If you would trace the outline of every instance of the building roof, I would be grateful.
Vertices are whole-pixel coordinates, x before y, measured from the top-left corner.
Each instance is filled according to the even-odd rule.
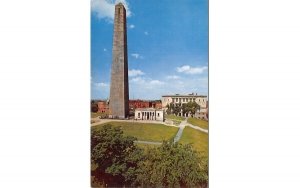
[[[148,108],[137,108],[134,110],[139,111],[162,111],[162,109]]]
[[[129,99],[129,102],[161,102],[160,98],[159,100],[149,100],[135,99]]]
[[[177,94],[173,95],[164,95],[161,97],[206,97],[208,96],[202,95],[192,94],[184,95]]]

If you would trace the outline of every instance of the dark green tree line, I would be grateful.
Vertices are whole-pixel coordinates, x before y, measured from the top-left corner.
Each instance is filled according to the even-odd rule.
[[[97,113],[96,112],[98,111],[98,107],[97,103],[93,100],[91,102],[91,112]]]
[[[192,101],[194,102],[182,103],[177,104],[171,103],[166,106],[167,108],[167,114],[175,114],[176,116],[180,113],[184,114],[189,113],[193,116],[194,116],[198,109],[199,111],[200,109],[200,107],[196,102]]]

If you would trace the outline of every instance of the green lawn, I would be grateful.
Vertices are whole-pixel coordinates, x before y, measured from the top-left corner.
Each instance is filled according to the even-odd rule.
[[[91,118],[94,118],[103,114],[104,113],[96,112],[97,113],[91,112],[91,113]]]
[[[188,118],[187,122],[193,125],[200,127],[204,129],[208,129],[208,122],[200,119],[194,118]]]
[[[167,120],[168,119],[172,119],[176,120],[181,121],[185,120],[185,118],[178,116],[177,116],[173,114],[169,115],[166,115]]]
[[[107,114],[100,112],[93,113],[95,112],[91,112],[91,118],[93,118],[103,115],[103,116]]]
[[[187,144],[191,143],[194,149],[201,152],[205,152],[204,153],[207,157],[208,153],[208,134],[194,129],[190,127],[185,127],[181,138],[178,143]]]
[[[172,120],[174,125],[178,125],[177,126],[182,122],[177,120],[176,120]]]
[[[171,127],[160,124],[143,123],[123,122],[109,122],[107,123],[91,127],[93,128],[91,129],[98,129],[102,127],[102,126],[106,124],[110,124],[113,126],[120,126],[122,130],[123,130],[125,135],[133,136],[142,141],[159,141],[168,140],[175,136],[178,131],[178,127]]]

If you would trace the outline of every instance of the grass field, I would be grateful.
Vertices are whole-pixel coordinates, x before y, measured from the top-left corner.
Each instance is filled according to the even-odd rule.
[[[110,124],[113,126],[120,126],[123,131],[125,135],[133,136],[142,141],[159,141],[168,140],[175,136],[178,130],[178,128],[177,127],[173,127],[167,126],[160,124],[143,123],[123,122],[109,122],[107,123],[91,127],[93,128],[91,129],[98,129],[102,127],[102,126],[106,124]]]
[[[91,118],[93,118],[97,117],[101,115],[105,115],[105,113],[97,112],[96,113],[92,112],[91,113]]]
[[[182,121],[175,120],[171,120],[173,121],[173,125],[177,125],[178,126],[181,122]]]
[[[194,129],[189,127],[185,127],[181,138],[178,143],[187,144],[191,143],[194,149],[201,152],[205,152],[204,153],[207,157],[208,153],[208,134]]]
[[[178,116],[177,116],[173,114],[169,115],[166,115],[167,120],[168,119],[172,119],[176,120],[181,121],[185,120],[185,118]]]
[[[208,129],[208,122],[200,119],[194,118],[188,118],[187,122],[193,125],[200,127],[204,129]]]

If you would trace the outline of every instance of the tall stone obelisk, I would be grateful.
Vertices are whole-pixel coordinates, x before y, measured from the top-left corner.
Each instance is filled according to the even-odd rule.
[[[109,117],[112,118],[121,118],[119,119],[127,118],[129,114],[129,100],[128,77],[128,70],[127,47],[127,43],[126,20],[126,10],[123,4],[119,2],[115,7],[114,27],[113,42],[113,57],[111,69],[110,97],[109,104]]]

